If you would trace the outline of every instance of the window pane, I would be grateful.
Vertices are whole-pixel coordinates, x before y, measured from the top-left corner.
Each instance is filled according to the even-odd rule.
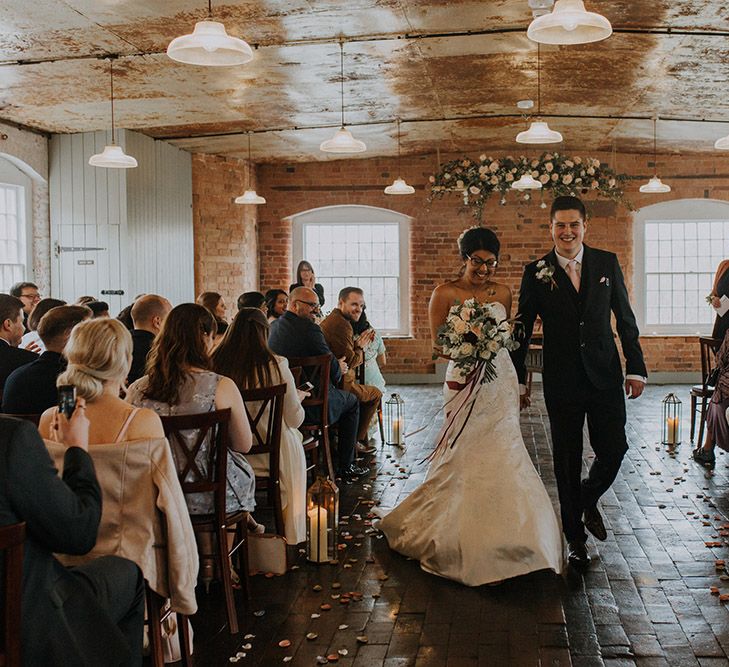
[[[26,244],[25,221],[21,213],[22,208],[20,204],[21,198],[25,196],[24,187],[0,183],[0,292],[7,293],[12,285],[26,278]]]

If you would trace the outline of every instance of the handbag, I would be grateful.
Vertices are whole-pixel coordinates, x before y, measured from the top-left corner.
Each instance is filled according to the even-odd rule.
[[[284,575],[287,570],[287,541],[283,536],[272,534],[252,534],[247,535],[248,564],[249,574],[253,575],[261,573],[272,573],[276,575]]]

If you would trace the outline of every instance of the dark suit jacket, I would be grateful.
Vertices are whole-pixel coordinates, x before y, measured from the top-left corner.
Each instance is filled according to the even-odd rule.
[[[65,453],[63,479],[59,477],[43,442],[34,426],[30,422],[0,417],[0,526],[26,521],[27,535],[24,547],[22,611],[23,664],[34,667],[42,665],[117,665],[128,659],[129,651],[123,636],[99,606],[89,588],[66,570],[53,556],[53,552],[84,555],[94,546],[101,515],[101,492],[95,476],[92,460],[86,452],[74,446]]]
[[[144,376],[145,372],[147,357],[155,337],[153,333],[143,330],[134,329],[131,333],[133,344],[132,361],[130,371],[127,379],[128,385]]]
[[[559,265],[554,249],[541,259],[554,268],[555,286],[536,278],[538,261],[531,263],[525,268],[520,290],[518,319],[520,348],[511,354],[520,380],[524,384],[526,376],[525,358],[535,319],[540,316],[543,323],[543,377],[545,396],[559,392],[569,394],[571,389],[579,390],[585,376],[594,387],[601,390],[622,382],[623,376],[611,323],[611,312],[615,315],[617,328],[626,362],[626,373],[647,376],[639,341],[639,333],[629,301],[621,269],[616,254],[584,246],[579,294],[574,288],[568,276]]]
[[[288,311],[271,323],[268,344],[275,353],[288,358],[294,357],[315,356],[326,354],[331,354],[330,373],[329,404],[329,418],[332,423],[337,421],[346,397],[339,396],[346,393],[336,388],[342,379],[341,371],[337,360],[331,351],[319,326],[306,318],[299,317],[292,312]],[[307,414],[307,420],[312,420],[311,416]]]
[[[37,359],[38,355],[30,351],[9,345],[5,340],[0,339],[0,395],[2,394],[5,382],[10,373],[16,369]]]
[[[2,412],[12,414],[40,414],[48,408],[57,404],[57,394],[56,381],[57,377],[65,368],[66,364],[61,354],[49,351],[45,351],[33,361],[17,369],[10,374],[6,381],[2,399]]]

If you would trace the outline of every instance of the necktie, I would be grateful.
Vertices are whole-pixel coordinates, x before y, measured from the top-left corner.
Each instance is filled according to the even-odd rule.
[[[566,267],[566,272],[570,279],[576,291],[579,292],[580,286],[580,276],[578,268],[578,264],[576,260],[572,258],[569,262]]]

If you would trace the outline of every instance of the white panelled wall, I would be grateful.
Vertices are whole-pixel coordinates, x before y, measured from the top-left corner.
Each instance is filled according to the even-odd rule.
[[[109,303],[111,314],[115,314],[140,293],[156,293],[166,296],[174,304],[194,300],[191,155],[164,142],[125,130],[118,132],[118,141],[127,153],[137,158],[139,165],[136,169],[108,169],[88,166],[89,156],[102,151],[109,137],[106,132],[52,136],[49,147],[50,212],[52,251],[51,293],[71,303],[82,295],[89,294]]]

